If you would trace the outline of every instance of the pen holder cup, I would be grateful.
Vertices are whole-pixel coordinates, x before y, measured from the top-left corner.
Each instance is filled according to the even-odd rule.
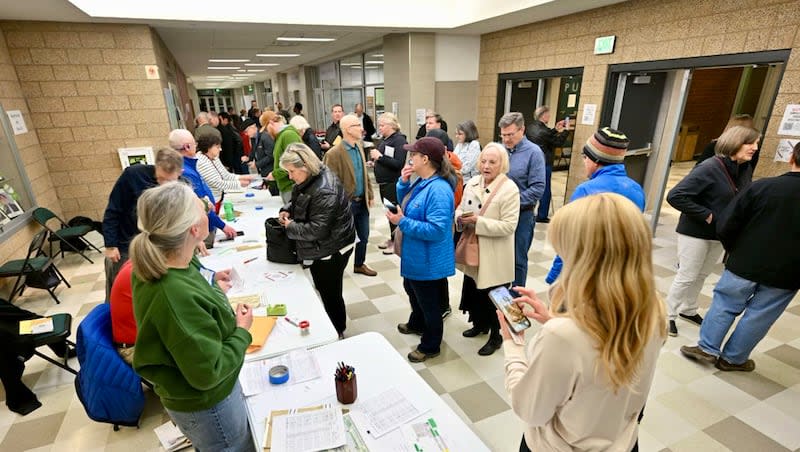
[[[352,378],[352,379],[343,381],[335,380],[337,400],[343,404],[353,404],[357,397],[357,381],[355,373]]]

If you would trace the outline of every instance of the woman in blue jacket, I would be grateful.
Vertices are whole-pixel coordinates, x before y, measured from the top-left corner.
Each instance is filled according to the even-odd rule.
[[[439,299],[445,291],[447,277],[455,274],[455,261],[452,234],[454,199],[453,187],[448,180],[454,171],[445,155],[444,145],[437,138],[425,137],[410,145],[405,145],[404,149],[409,152],[409,164],[403,167],[400,178],[397,183],[397,195],[402,201],[395,214],[390,211],[386,213],[388,220],[397,226],[402,238],[395,237],[395,242],[400,241],[401,266],[404,288],[409,297],[412,310],[408,322],[397,326],[401,334],[416,334],[422,336],[419,346],[407,355],[410,362],[421,362],[439,355],[443,331],[442,313]],[[419,177],[412,185],[409,181],[413,172]]]

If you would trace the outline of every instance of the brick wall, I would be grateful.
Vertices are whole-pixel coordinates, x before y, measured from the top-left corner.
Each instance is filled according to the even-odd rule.
[[[33,125],[26,101],[11,60],[4,33],[0,29],[0,102],[6,110],[20,110],[23,114],[29,132],[14,137],[26,171],[32,186],[34,196],[41,205],[51,206],[54,211],[61,213],[61,206],[53,188],[53,184],[40,143],[37,131]],[[12,258],[22,257],[27,252],[27,248],[38,227],[30,225],[0,244],[0,264],[4,263]],[[0,284],[7,283],[3,279]]]
[[[161,81],[146,79],[145,65],[159,63],[154,47],[154,33],[147,25],[82,24],[45,22],[0,22],[0,28],[5,34],[9,55],[30,113],[29,124],[35,128],[46,164],[65,217],[84,215],[98,219],[102,218],[108,195],[121,170],[117,149],[124,147],[165,145],[169,127]],[[55,203],[38,197],[39,205],[48,206]]]
[[[608,65],[612,64],[782,49],[792,49],[767,129],[756,177],[775,175],[786,171],[786,164],[771,162],[779,139],[776,133],[785,105],[800,100],[800,3],[796,0],[743,0],[722,2],[713,0],[633,0],[627,2],[564,17],[483,35],[481,41],[478,112],[478,126],[481,137],[492,137],[499,73],[575,67],[584,67],[579,112],[586,103],[602,106]],[[594,38],[606,35],[616,35],[616,51],[610,55],[593,55]],[[568,184],[568,191],[584,179],[581,159],[573,159]],[[598,125],[578,125],[575,134],[575,143],[583,143]]]

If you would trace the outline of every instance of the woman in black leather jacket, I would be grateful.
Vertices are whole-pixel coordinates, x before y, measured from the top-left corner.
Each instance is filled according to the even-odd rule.
[[[294,183],[290,202],[281,209],[279,219],[290,239],[295,240],[298,257],[310,268],[314,285],[319,292],[328,315],[341,338],[346,327],[346,314],[343,296],[343,272],[353,250],[355,238],[355,228],[349,199],[341,183],[332,171],[325,167],[309,147],[301,143],[293,143],[286,148],[279,161],[280,166],[288,172],[288,176]]]

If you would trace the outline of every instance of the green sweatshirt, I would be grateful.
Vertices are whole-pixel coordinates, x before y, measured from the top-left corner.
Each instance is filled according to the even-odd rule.
[[[294,184],[289,178],[287,173],[284,169],[280,167],[280,158],[288,145],[294,143],[304,143],[297,131],[293,126],[289,125],[280,131],[276,137],[273,151],[274,161],[273,177],[276,182],[280,192],[284,192],[291,191]]]
[[[199,411],[211,408],[231,393],[243,364],[245,351],[252,339],[248,331],[235,325],[235,316],[225,296],[215,281],[211,286],[199,271],[199,262],[195,256],[187,269],[171,269],[158,281],[147,283],[132,275],[133,305],[138,329],[133,367],[141,376],[154,384],[155,391],[167,409],[184,412]]]

